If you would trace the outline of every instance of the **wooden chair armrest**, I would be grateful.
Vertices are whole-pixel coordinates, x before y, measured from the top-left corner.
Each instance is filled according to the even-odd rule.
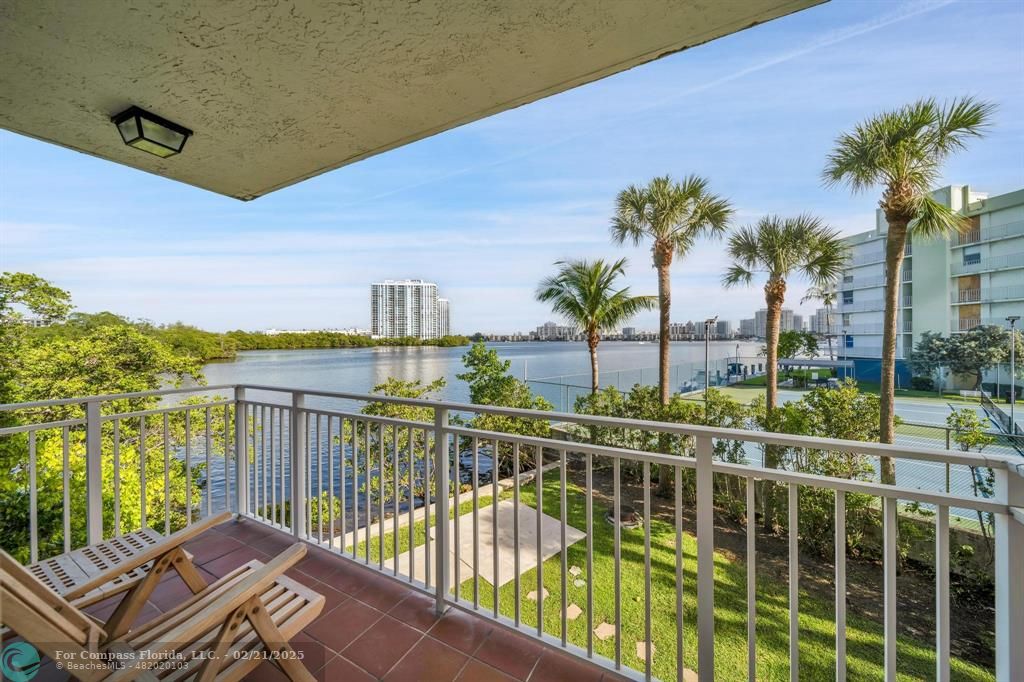
[[[231,518],[231,513],[226,511],[218,514],[209,516],[168,536],[159,542],[149,547],[116,565],[99,573],[85,582],[66,592],[63,596],[67,601],[72,601],[113,580],[123,574],[156,559],[180,546],[205,531]]]

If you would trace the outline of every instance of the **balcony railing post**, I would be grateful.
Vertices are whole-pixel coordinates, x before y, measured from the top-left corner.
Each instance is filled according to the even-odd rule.
[[[290,413],[291,495],[291,519],[293,535],[298,539],[304,538],[306,522],[306,490],[307,464],[305,414],[305,395],[295,391],[292,395],[292,406]]]
[[[245,387],[236,386],[234,400],[235,426],[234,443],[236,486],[236,514],[241,515],[245,514],[248,508],[248,460],[247,433],[248,427],[247,410],[245,404]]]
[[[434,466],[436,486],[435,531],[436,540],[435,611],[439,615],[445,612],[448,589],[450,539],[449,534],[449,482],[450,476],[448,435],[448,410],[443,408],[436,408],[434,429],[435,437],[435,462]],[[429,562],[429,555],[424,559]],[[456,487],[455,495],[459,495]],[[455,511],[458,513],[458,504]]]
[[[713,442],[710,436],[702,435],[696,437],[696,469],[697,595],[698,659],[699,679],[703,682],[714,679],[714,556],[713,481]]]
[[[1024,522],[1012,514],[997,513],[994,519],[995,556],[996,654],[996,678],[1001,682],[1024,680],[1024,630],[1024,571]],[[1010,507],[1024,508],[1024,465],[1010,463],[1007,470],[995,469],[995,494],[997,499],[1005,500]]]
[[[90,545],[103,541],[102,475],[102,437],[101,402],[97,400],[86,401],[86,477],[87,499],[87,538]]]

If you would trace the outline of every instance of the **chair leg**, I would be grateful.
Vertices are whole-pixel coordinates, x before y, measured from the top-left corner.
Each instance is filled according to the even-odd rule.
[[[245,620],[247,611],[253,607],[252,600],[250,600],[233,611],[223,624],[218,634],[212,651],[203,663],[197,675],[197,682],[213,682],[223,666],[223,658],[234,641],[240,625]]]
[[[172,565],[182,579],[194,594],[199,593],[209,585],[203,578],[184,550],[179,547],[174,550],[174,556]]]
[[[294,650],[274,623],[260,598],[255,596],[249,603],[249,608],[246,615],[260,639],[263,643],[268,653],[277,653],[276,663],[292,682],[315,682],[315,678],[297,656]]]
[[[127,632],[166,571],[170,565],[175,555],[175,550],[161,556],[155,560],[152,567],[143,579],[128,591],[122,599],[104,627],[107,641],[119,638]]]

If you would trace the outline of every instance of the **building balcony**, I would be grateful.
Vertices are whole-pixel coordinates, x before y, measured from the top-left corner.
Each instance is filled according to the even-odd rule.
[[[853,256],[849,261],[850,265],[859,266],[883,262],[885,261],[886,255],[884,249],[878,249],[869,252]]]
[[[879,335],[883,334],[883,322],[869,323],[848,325],[844,328],[847,334],[852,335]],[[897,326],[905,333],[912,332],[912,321],[908,320],[898,320]]]
[[[298,540],[311,551],[289,574],[327,598],[323,612],[292,641],[319,679],[507,679],[529,680],[718,679],[806,674],[895,678],[915,657],[902,655],[908,637],[935,654],[928,673],[947,680],[951,668],[950,515],[992,514],[995,519],[995,678],[1011,681],[1024,664],[1013,644],[1024,640],[1024,594],[1018,588],[1024,579],[1024,478],[1010,455],[976,453],[421,400],[264,386],[218,386],[197,388],[0,406],[9,418],[0,433],[6,451],[19,457],[8,485],[25,487],[24,505],[4,512],[24,516],[24,543],[5,537],[4,545],[32,563],[144,527],[165,535],[223,509],[237,515],[186,546],[204,578],[214,579],[253,559],[265,559]],[[857,560],[840,531],[827,564],[807,557],[803,533],[768,538],[754,515],[755,487],[767,481],[779,487],[787,527],[801,527],[802,498],[826,501],[846,529],[846,496],[866,497],[881,523],[882,560],[871,564],[875,615],[847,619],[848,565]],[[935,529],[934,636],[897,631],[897,527],[903,514],[924,506]],[[763,467],[758,454],[764,444],[798,452],[836,452],[897,459],[897,486]],[[591,443],[585,431],[591,426],[689,443],[686,457]],[[483,413],[558,425],[570,440],[471,429],[467,419]],[[739,528],[742,561],[717,552],[727,489],[747,508]],[[829,607],[807,593],[813,583],[834,584],[835,608],[821,632],[837,660],[821,661],[803,643],[823,644],[805,629]],[[967,483],[953,489],[904,467],[917,465],[920,472],[947,470],[968,482],[973,466],[994,469],[994,493],[978,498]],[[175,608],[186,592],[169,577],[152,596],[152,612]],[[420,409],[419,420],[363,413],[370,404]],[[782,561],[788,562],[789,581],[766,606],[764,593]],[[674,480],[675,499],[653,496],[652,475],[658,471]],[[877,656],[847,653],[847,644],[878,636]],[[717,443],[738,445],[741,458],[719,459]],[[160,407],[132,410],[132,399],[161,397]],[[776,628],[793,633],[788,644],[763,634]],[[100,619],[114,607],[101,601],[95,614]],[[802,587],[800,574],[815,576]]]
[[[957,304],[987,302],[996,302],[1018,300],[1024,300],[1024,286],[1009,286],[1005,287],[995,287],[983,289],[965,289],[951,292],[951,304]]]
[[[1024,268],[1024,253],[1015,253],[1001,256],[984,257],[978,258],[973,262],[963,263],[965,262],[953,263],[951,267],[951,275],[955,276],[960,275],[1020,268]]]
[[[1024,236],[1024,221],[1016,221],[1001,225],[983,228],[975,228],[955,236],[951,239],[951,247],[956,247],[979,243],[994,241]]]
[[[1005,318],[962,318],[951,320],[951,332],[964,332],[969,331],[979,326],[998,326],[1008,328],[1008,324]]]

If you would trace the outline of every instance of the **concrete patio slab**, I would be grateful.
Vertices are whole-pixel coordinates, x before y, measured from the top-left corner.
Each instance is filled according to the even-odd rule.
[[[481,579],[493,585],[495,580],[494,548],[495,544],[494,507],[489,504],[480,508],[475,529],[471,513],[459,517],[459,582],[473,577],[474,555],[473,549],[474,533],[478,539],[479,573]],[[506,500],[497,504],[497,542],[498,552],[497,579],[499,588],[515,578],[515,549],[514,524],[516,511],[512,501]],[[537,510],[522,504],[519,510],[519,537],[520,575],[537,566]],[[425,544],[398,556],[398,573],[407,576],[411,573],[415,579],[424,580],[426,576],[426,564],[430,561],[432,580],[436,561],[436,529],[430,528],[431,542],[429,556]],[[561,551],[561,523],[558,519],[541,513],[540,553],[541,561],[547,560]],[[586,537],[584,532],[571,526],[566,527],[566,548]],[[449,583],[454,586],[456,561],[453,542],[449,564]],[[454,519],[448,523],[450,536],[454,538]],[[393,569],[393,559],[385,562],[387,569]]]

